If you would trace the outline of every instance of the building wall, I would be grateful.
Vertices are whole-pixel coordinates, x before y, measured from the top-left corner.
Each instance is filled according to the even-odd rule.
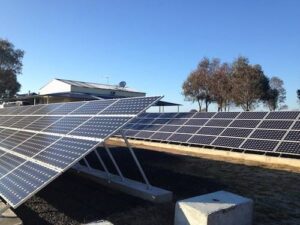
[[[53,80],[40,89],[40,95],[44,95],[53,93],[70,92],[71,90],[71,85],[65,83],[57,80]]]

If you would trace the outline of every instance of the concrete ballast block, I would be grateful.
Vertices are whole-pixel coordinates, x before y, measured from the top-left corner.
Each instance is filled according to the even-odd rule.
[[[187,199],[180,201],[176,202],[175,215],[175,220],[174,225],[252,225],[253,209],[253,201],[249,199],[229,192],[221,191],[216,192]]]

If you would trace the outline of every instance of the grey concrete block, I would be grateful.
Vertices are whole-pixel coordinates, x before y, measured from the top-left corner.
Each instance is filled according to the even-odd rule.
[[[187,199],[180,201],[176,203],[175,214],[175,225],[252,225],[253,209],[253,201],[249,199],[229,192],[221,191],[216,192]]]

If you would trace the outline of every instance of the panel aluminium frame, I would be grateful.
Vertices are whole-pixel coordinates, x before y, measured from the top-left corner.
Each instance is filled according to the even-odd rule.
[[[153,99],[153,102],[146,107],[140,110],[140,112],[135,115],[126,115],[126,117],[131,117],[130,119],[121,126],[120,126],[114,131],[105,138],[103,139],[97,139],[97,143],[91,148],[88,150],[78,158],[66,168],[63,170],[53,167],[38,160],[33,159],[33,157],[37,155],[35,155],[32,157],[25,157],[21,154],[16,154],[16,153],[12,151],[7,149],[3,149],[5,152],[14,154],[21,158],[25,158],[26,162],[30,161],[37,164],[58,172],[58,173],[33,192],[17,204],[12,204],[9,200],[4,197],[6,196],[2,196],[11,206],[15,208],[17,207],[49,183],[62,173],[64,171],[71,167],[76,163],[82,158],[84,157],[94,149],[100,144],[104,142],[106,138],[110,137],[111,135],[124,127],[128,122],[135,117],[136,117],[141,113],[146,110],[153,105],[153,104],[161,99],[161,97],[157,97],[155,101]],[[35,135],[40,134],[52,135],[56,135],[51,133],[50,134],[42,132],[47,128],[45,128],[41,131],[35,132]],[[47,147],[49,147],[56,143],[58,141],[65,137],[68,137],[68,135],[57,135],[61,137],[60,138]],[[99,112],[97,115],[99,114],[107,108],[114,104],[116,104],[119,100],[115,101],[115,102]],[[13,169],[13,170],[6,174],[6,175],[11,173],[21,166],[20,164],[19,166]],[[82,125],[79,125],[69,132],[70,133],[74,130],[81,126]],[[24,131],[26,132],[28,130],[20,129],[16,129],[19,131]],[[81,107],[84,105],[88,103],[87,101],[86,103],[82,104]],[[46,148],[37,153],[43,152]],[[103,116],[111,116],[109,115],[100,115]],[[65,117],[69,114],[61,116]],[[76,138],[77,137],[71,136],[72,138]],[[70,115],[73,111],[69,113]]]

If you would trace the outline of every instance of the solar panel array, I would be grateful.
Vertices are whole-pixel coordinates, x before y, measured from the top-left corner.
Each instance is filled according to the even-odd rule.
[[[180,113],[145,113],[130,122],[125,128],[126,136],[130,138],[162,142],[213,147],[246,151],[254,151],[268,153],[277,153],[289,155],[300,155],[300,111],[282,111],[280,112],[220,112],[216,113],[212,112]]]
[[[0,110],[0,196],[13,207],[17,207],[34,194],[67,169],[73,165],[128,122],[160,99],[160,97],[142,97],[136,98],[104,100],[85,102],[62,103],[42,105],[5,108]]]

